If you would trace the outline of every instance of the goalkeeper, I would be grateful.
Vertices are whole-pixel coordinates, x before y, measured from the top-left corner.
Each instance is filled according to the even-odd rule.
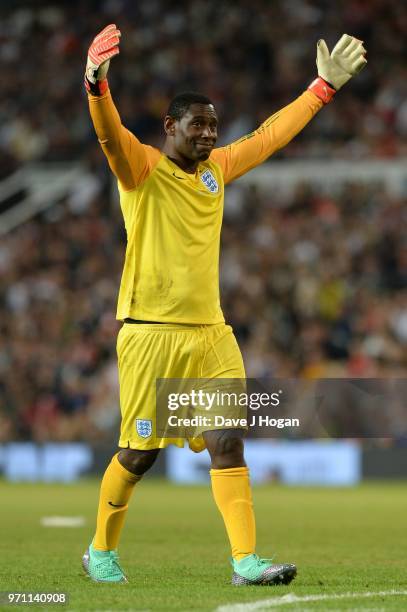
[[[118,559],[117,548],[132,492],[137,483],[152,465],[161,449],[172,443],[182,447],[184,440],[157,437],[154,420],[156,378],[244,379],[245,375],[242,358],[231,328],[225,324],[219,301],[218,263],[224,192],[224,186],[264,161],[294,138],[323,106],[331,101],[337,91],[366,65],[365,50],[361,41],[344,33],[330,55],[324,40],[319,40],[317,48],[318,76],[298,98],[266,120],[256,131],[225,147],[215,148],[218,132],[218,117],[212,101],[202,94],[189,92],[178,95],[171,101],[164,121],[165,141],[161,150],[142,143],[122,125],[111,95],[106,77],[110,60],[119,53],[120,31],[110,24],[94,40],[89,49],[85,78],[91,115],[98,139],[117,181],[127,237],[127,248],[118,301],[117,318],[123,322],[117,341],[122,421],[118,452],[109,464],[102,480],[95,537],[83,557],[84,569],[93,580],[101,582],[125,582],[126,578]],[[255,522],[248,471],[243,454],[243,429],[209,430],[188,441],[193,451],[208,450],[211,460],[210,474],[214,499],[224,521],[232,552],[232,583],[238,585],[289,583],[297,575],[294,564],[274,564],[255,553]]]

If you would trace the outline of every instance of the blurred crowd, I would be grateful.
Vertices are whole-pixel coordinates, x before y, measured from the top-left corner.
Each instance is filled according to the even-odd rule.
[[[195,89],[212,97],[220,114],[223,142],[229,142],[256,127],[261,121],[300,94],[316,75],[316,41],[324,37],[331,48],[344,31],[363,40],[368,52],[369,66],[339,93],[338,99],[280,155],[284,157],[389,158],[407,154],[407,4],[398,0],[260,0],[237,0],[233,2],[209,0],[139,0],[98,0],[59,2],[3,0],[0,9],[0,150],[5,149],[19,160],[68,160],[86,156],[87,147],[94,137],[88,117],[82,83],[88,46],[95,35],[108,23],[115,22],[122,31],[121,54],[112,63],[108,78],[125,125],[150,144],[160,144],[162,136],[162,117],[172,96],[182,90]]]
[[[406,202],[391,195],[383,188],[348,184],[331,196],[314,186],[302,184],[286,199],[268,190],[262,192],[252,185],[235,185],[227,193],[221,262],[221,295],[226,319],[233,327],[245,358],[248,376],[262,378],[405,377],[407,365],[407,248],[402,236],[406,223]],[[89,196],[81,198],[77,186],[64,202],[4,237],[0,246],[0,440],[33,438],[37,440],[104,440],[116,436],[119,414],[115,343],[119,324],[114,317],[125,243],[121,214],[101,179],[96,190],[89,189],[84,177],[81,189]],[[90,172],[88,180],[93,182],[98,175]],[[399,429],[394,436],[407,434]]]
[[[315,75],[315,51],[317,38],[324,37],[330,46],[345,31],[363,39],[369,52],[369,65],[279,157],[369,159],[407,155],[407,70],[406,65],[407,5],[393,0],[305,1],[237,0],[233,3],[193,0],[184,3],[171,0],[34,3],[3,1],[0,8],[0,179],[24,161],[85,160],[88,171],[63,202],[5,236],[0,243],[0,440],[111,440],[117,436],[119,414],[115,343],[119,325],[114,316],[126,240],[119,208],[111,194],[110,178],[90,122],[81,79],[87,48],[94,35],[109,22],[116,22],[122,31],[121,55],[113,60],[109,80],[124,124],[145,142],[158,145],[162,140],[161,121],[169,100],[179,90],[197,88],[213,98],[220,113],[222,142],[228,142],[249,131],[267,116],[300,93]],[[384,187],[350,183],[330,194],[311,184],[298,184],[291,194],[280,194],[248,184],[232,186],[227,193],[221,263],[221,296],[226,319],[235,330],[250,377],[405,377],[407,365],[407,294],[406,199],[391,194]]]

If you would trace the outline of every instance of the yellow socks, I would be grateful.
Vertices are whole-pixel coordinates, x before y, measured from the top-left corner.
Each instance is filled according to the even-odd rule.
[[[255,553],[256,534],[255,529],[255,522],[249,476],[249,471],[247,467],[239,467],[226,469],[210,469],[213,495],[217,506],[223,518],[232,549],[232,557],[239,562],[243,557]]]
[[[113,550],[117,548],[120,535],[128,508],[128,503],[135,484],[141,479],[141,477],[131,473],[120,464],[116,454],[107,468],[101,483],[96,532],[93,542],[93,547],[97,550],[105,551],[108,550]]]
[[[248,469],[247,467],[224,469],[211,469],[212,490],[215,501],[224,521],[231,546],[233,558],[238,561],[244,557],[255,552],[255,523]],[[92,546],[97,550],[113,550],[117,548],[120,535],[128,508],[128,503],[134,487],[141,477],[133,474],[127,470],[119,463],[117,454],[115,455],[105,472],[101,485],[96,532]]]

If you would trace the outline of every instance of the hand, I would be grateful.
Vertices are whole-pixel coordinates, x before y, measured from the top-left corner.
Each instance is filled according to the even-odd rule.
[[[317,60],[318,76],[338,90],[368,63],[365,57],[366,51],[363,46],[363,42],[347,34],[343,34],[330,55],[326,42],[322,39],[318,41],[317,48]]]
[[[106,77],[110,62],[110,59],[119,53],[119,46],[121,34],[115,24],[110,24],[99,33],[95,38],[89,48],[88,53],[85,76],[85,82],[88,81],[90,85],[96,86],[98,81],[103,81]]]

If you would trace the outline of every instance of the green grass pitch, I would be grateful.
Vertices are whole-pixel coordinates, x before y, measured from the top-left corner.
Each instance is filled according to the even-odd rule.
[[[215,610],[220,606],[244,604],[267,600],[266,605],[235,607],[236,611],[255,610],[380,610],[407,609],[406,501],[406,484],[365,484],[352,489],[291,488],[273,484],[253,488],[258,530],[258,554],[268,557],[274,555],[276,561],[296,562],[299,569],[297,579],[287,587],[233,587],[229,584],[231,571],[228,561],[229,552],[223,524],[213,503],[209,487],[186,487],[146,478],[135,490],[120,548],[121,560],[131,582],[123,585],[96,584],[86,578],[81,569],[81,556],[93,533],[99,482],[87,481],[71,485],[11,484],[0,482],[1,550],[0,591],[49,592],[66,591],[70,598],[68,610],[183,610]],[[86,526],[75,528],[49,528],[40,525],[41,517],[55,515],[85,517]],[[301,599],[310,596],[387,592],[405,592],[400,594],[316,600]],[[300,599],[295,601],[273,601],[291,593]],[[3,610],[35,608],[27,606],[0,606]],[[61,606],[48,606],[42,609],[65,609]]]

